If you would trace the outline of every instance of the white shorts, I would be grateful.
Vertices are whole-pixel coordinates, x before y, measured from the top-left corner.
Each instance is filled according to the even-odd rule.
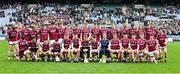
[[[56,40],[50,40],[50,44],[53,44],[55,41]]]
[[[166,53],[167,51],[167,47],[165,46],[163,47],[159,47],[160,49],[165,51]]]
[[[9,44],[12,45],[17,45],[18,43],[18,41],[9,41]]]
[[[62,38],[59,38],[58,42],[59,41],[60,44],[63,40]]]
[[[166,48],[166,46],[161,46],[158,48],[162,49]]]
[[[38,43],[41,45],[44,43],[42,42]]]
[[[110,52],[115,53],[116,52],[120,52],[120,50],[110,50]]]
[[[99,50],[90,50],[91,53],[97,52],[98,54]]]
[[[69,51],[77,51],[79,49],[77,48],[73,48]]]
[[[137,50],[132,50],[130,51],[136,52],[140,51],[136,49]]]
[[[61,52],[68,51],[70,50],[65,49],[61,49]]]
[[[40,43],[40,39],[37,39],[37,43],[39,44]]]
[[[149,53],[148,50],[144,50],[144,53],[147,54]]]
[[[142,52],[138,54],[140,55],[138,56],[143,57],[144,55],[144,53]]]
[[[158,52],[159,51],[155,50],[151,52],[148,52],[148,55],[152,57],[156,54],[158,54]]]

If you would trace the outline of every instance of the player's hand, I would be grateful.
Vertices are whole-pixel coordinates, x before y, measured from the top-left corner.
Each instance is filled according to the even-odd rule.
[[[167,42],[164,42],[165,45]]]

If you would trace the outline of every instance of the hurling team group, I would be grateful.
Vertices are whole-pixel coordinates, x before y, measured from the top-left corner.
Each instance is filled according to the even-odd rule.
[[[114,26],[110,29],[103,26],[94,25],[94,26],[90,28],[87,24],[84,24],[82,28],[78,25],[74,27],[66,26],[62,24],[64,23],[56,23],[58,24],[44,25],[38,27],[26,25],[27,26],[10,27],[7,32],[7,39],[9,43],[8,60],[12,60],[13,58],[19,61],[54,61],[79,62],[83,61],[90,62],[94,60],[95,60],[101,63],[104,59],[107,62],[111,62],[115,61],[120,62],[155,62],[153,63],[162,62],[167,62],[167,46],[166,48],[167,40],[167,36],[163,29],[155,29],[150,23],[145,26],[138,28],[132,23],[129,28],[125,25],[123,27],[119,28],[118,28]]]

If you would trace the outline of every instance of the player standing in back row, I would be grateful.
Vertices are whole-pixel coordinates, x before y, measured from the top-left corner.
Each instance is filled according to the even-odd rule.
[[[18,33],[15,27],[11,27],[9,31],[8,32],[8,36],[7,37],[9,44],[8,56],[8,60],[10,60],[13,55],[13,51],[17,54],[15,55],[18,56],[18,50],[17,52],[18,46],[17,48],[18,41],[17,42],[18,38],[17,40],[18,36]],[[14,48],[15,46],[16,50],[13,50],[13,46]],[[18,59],[19,58],[17,58],[17,59]]]

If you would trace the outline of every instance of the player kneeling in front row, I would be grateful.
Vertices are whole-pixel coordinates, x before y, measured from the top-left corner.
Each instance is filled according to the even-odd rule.
[[[140,62],[145,62],[147,55],[147,51],[146,48],[147,50],[146,46],[147,48],[146,41],[144,38],[144,35],[142,33],[140,36],[140,40],[139,38],[137,42],[139,53],[139,58]]]
[[[160,59],[162,63],[162,57],[163,59],[162,54],[162,50],[164,50],[164,62],[167,62],[167,46],[166,48],[167,40],[167,36],[163,30],[161,28],[160,32],[157,37],[158,42],[159,46],[159,61]]]
[[[91,42],[90,43],[90,50],[91,48],[90,53],[90,60],[94,60],[95,61],[96,60],[97,62],[98,58],[99,54],[98,56],[99,50],[99,43],[94,35],[93,38]]]
[[[41,58],[41,60],[43,60],[47,62],[48,60],[49,55],[51,50],[50,51],[50,46],[47,40],[45,41],[44,41],[39,50],[39,55]]]
[[[75,33],[73,37],[72,44],[72,48],[70,54],[71,52],[71,57],[73,58],[72,62],[78,62],[80,57],[80,45],[81,47],[80,43],[80,39],[79,39],[77,34]],[[74,54],[75,54],[75,55],[74,56]]]
[[[110,57],[112,57],[110,56],[110,52],[108,48],[109,47],[109,40],[107,39],[107,35],[105,33],[103,34],[103,38],[101,39],[101,41],[100,41],[100,47],[101,48],[99,52],[99,59],[100,59],[99,63],[106,63],[107,60],[109,62],[110,61]],[[102,55],[105,55],[105,56]],[[105,56],[107,56],[105,57]]]
[[[147,44],[148,52],[149,62],[153,62],[157,63],[156,59],[158,58],[158,49],[157,40],[153,38],[155,37],[152,35],[151,34],[149,41],[148,39]]]
[[[120,46],[120,42],[116,34],[114,34],[114,38],[111,40],[110,41],[109,47],[110,49],[111,55],[113,59],[113,61],[119,61],[120,51],[121,53]],[[113,53],[114,55],[115,53],[115,59],[114,57]]]
[[[128,33],[124,33],[124,36],[121,40],[120,38],[121,44],[121,56],[120,57],[122,62],[128,62],[129,60],[130,55],[129,44],[129,40],[127,36]]]
[[[50,60],[53,60],[54,58],[54,61],[60,61],[61,53],[61,46],[59,42],[58,43],[58,39],[56,39],[54,43],[51,44],[51,53]]]
[[[31,61],[38,60],[38,56],[37,52],[38,50],[38,46],[36,40],[37,39],[32,39],[29,43],[29,47],[27,51],[25,51],[25,53],[27,57],[27,61],[29,61],[31,59],[33,60]]]
[[[25,60],[26,56],[25,58],[25,53],[24,52],[28,49],[28,45],[26,39],[25,41],[24,37],[22,37],[22,41],[21,39],[18,43],[18,49],[19,59],[17,60],[21,60],[19,61],[24,60]]]
[[[63,60],[68,61],[70,61],[71,60],[70,55],[71,44],[71,40],[69,39],[69,35],[67,34],[65,34],[64,40],[62,42],[62,54],[61,52],[63,59]]]
[[[81,42],[80,55],[81,61],[83,59],[85,63],[89,62],[90,52],[90,46],[88,45],[90,45],[88,37],[88,35],[84,35],[84,37],[82,41]]]
[[[138,61],[138,57],[139,53],[138,48],[137,41],[135,37],[136,37],[135,33],[133,36],[132,34],[132,39],[129,40],[130,56],[131,60],[133,62],[134,62]]]

